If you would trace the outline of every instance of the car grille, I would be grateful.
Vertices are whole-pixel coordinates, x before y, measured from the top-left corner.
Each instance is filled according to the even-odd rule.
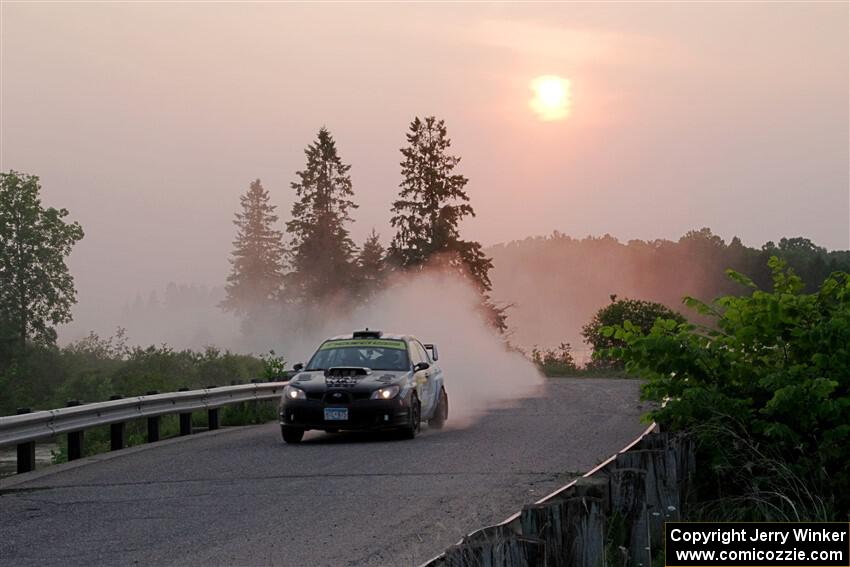
[[[352,397],[349,392],[331,391],[325,394],[323,399],[324,403],[329,404],[348,404],[352,401]]]

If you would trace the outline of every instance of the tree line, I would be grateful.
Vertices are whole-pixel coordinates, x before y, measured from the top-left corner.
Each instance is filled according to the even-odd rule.
[[[493,260],[495,268],[491,273],[495,300],[512,302],[515,306],[510,312],[511,342],[527,347],[534,345],[551,347],[567,341],[579,349],[586,340],[579,332],[598,310],[611,302],[610,296],[657,302],[686,315],[681,298],[688,295],[708,300],[724,295],[738,295],[748,290],[724,276],[725,270],[730,269],[749,275],[761,289],[770,289],[773,277],[767,263],[773,255],[784,261],[805,283],[807,292],[814,292],[832,272],[850,271],[850,250],[829,250],[804,237],[783,238],[754,247],[746,245],[737,236],[726,241],[708,228],[689,231],[677,239],[666,239],[621,241],[607,234],[600,237],[573,238],[557,231],[548,236],[533,237],[488,247],[485,251]]]
[[[427,268],[450,271],[470,282],[481,294],[481,310],[498,330],[505,330],[505,313],[490,300],[492,261],[483,253],[481,243],[462,239],[458,226],[463,219],[475,214],[465,189],[468,179],[456,170],[461,158],[450,153],[451,141],[444,121],[431,116],[421,119],[417,117],[410,123],[402,153],[400,191],[390,206],[391,226],[396,230],[386,250],[374,229],[360,247],[350,237],[353,210],[358,209],[350,173],[351,165],[344,162],[331,133],[323,126],[314,141],[305,148],[305,167],[296,172],[291,188],[295,195],[289,218],[282,226],[270,196],[258,178],[250,184],[233,221],[238,230],[230,260],[231,269],[221,307],[240,316],[247,334],[264,328],[289,307],[302,307],[303,324],[318,323],[335,313],[366,302],[386,285],[389,274],[417,272]]]

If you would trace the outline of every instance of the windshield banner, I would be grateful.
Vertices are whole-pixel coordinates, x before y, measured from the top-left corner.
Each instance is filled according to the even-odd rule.
[[[353,347],[354,348],[386,348],[402,350],[406,350],[405,344],[402,340],[380,339],[348,339],[344,340],[338,340],[328,341],[322,344],[319,350],[322,350]]]

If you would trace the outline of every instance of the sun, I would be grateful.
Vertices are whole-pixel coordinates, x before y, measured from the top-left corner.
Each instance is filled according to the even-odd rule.
[[[545,121],[555,121],[567,118],[570,112],[571,85],[569,80],[555,75],[543,75],[533,79],[529,86],[534,93],[534,97],[529,102],[530,108],[537,114],[539,119]]]

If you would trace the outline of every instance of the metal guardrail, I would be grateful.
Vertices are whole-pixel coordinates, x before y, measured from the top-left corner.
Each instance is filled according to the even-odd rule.
[[[625,447],[580,477],[557,489],[546,496],[536,501],[533,505],[542,505],[551,502],[576,487],[580,479],[591,478],[609,467],[616,462],[618,456],[629,451],[635,447],[648,435],[658,431],[658,424],[652,423],[644,432]],[[465,541],[473,540],[480,534],[502,527],[506,528],[514,524],[520,519],[522,512],[516,512],[501,522],[474,530],[462,538],[456,545],[463,545]],[[418,567],[441,567],[446,555],[445,551],[423,563]]]
[[[127,421],[148,418],[148,442],[159,440],[159,417],[168,414],[181,414],[180,435],[191,434],[191,413],[195,411],[208,410],[209,429],[218,429],[218,408],[227,405],[255,401],[279,399],[287,381],[228,386],[124,398],[57,409],[24,413],[12,416],[0,417],[0,446],[18,445],[18,473],[34,469],[34,447],[36,441],[68,433],[68,443],[69,461],[82,455],[82,432],[93,427],[112,425],[112,450],[124,448],[124,425]]]

